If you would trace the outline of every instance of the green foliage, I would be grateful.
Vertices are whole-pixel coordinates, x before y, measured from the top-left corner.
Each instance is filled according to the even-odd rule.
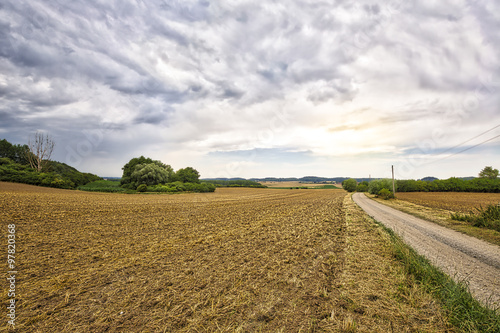
[[[15,162],[21,164],[26,165],[30,164],[27,158],[27,156],[29,149],[27,145],[13,145],[5,139],[0,140],[0,158],[6,157]]]
[[[200,175],[199,175],[198,171],[191,167],[185,167],[187,168],[182,168],[177,171],[176,174],[176,180],[186,183],[200,183],[199,179]]]
[[[214,192],[216,188],[215,184],[205,183],[184,183],[177,181],[178,182],[169,183],[162,185],[149,186],[147,190],[149,192],[164,192],[168,193],[183,192],[183,191],[204,193],[207,192]]]
[[[356,188],[356,192],[367,192],[368,190],[369,183],[366,181],[362,181],[362,182],[358,184]]]
[[[74,168],[62,163],[53,161],[49,161],[45,169],[41,172],[37,172],[28,165],[17,163],[8,158],[4,157],[0,159],[0,181],[23,183],[35,185],[68,189],[75,189],[77,186],[86,184],[93,181],[101,179],[101,178],[95,175],[87,173],[82,173]]]
[[[140,164],[144,164],[153,163],[153,160],[150,158],[146,158],[143,156],[138,157],[140,158],[133,158],[126,164],[122,167],[123,173],[121,180],[121,185],[133,183],[132,182],[130,178],[135,169],[136,166]]]
[[[357,182],[356,180],[351,178],[351,179],[344,180],[342,183],[343,188],[349,192],[353,192],[355,191],[357,186]]]
[[[93,174],[89,173],[84,173],[80,172],[76,169],[64,163],[59,162],[55,161],[48,161],[48,162],[44,171],[50,173],[55,173],[61,175],[62,179],[66,178],[72,182],[77,186],[83,185],[97,180],[101,180],[102,178]]]
[[[255,181],[242,179],[237,179],[239,180],[204,180],[205,183],[208,183],[213,184],[218,187],[243,187],[262,188],[267,188],[267,186],[263,185],[262,184]]]
[[[471,211],[469,214],[462,214],[458,213],[454,214],[451,214],[451,218],[455,220],[463,221],[471,223],[473,226],[486,228],[495,230],[500,231],[500,205],[489,205],[485,208],[481,207],[478,210],[476,207],[476,212]]]
[[[445,180],[435,180],[431,182],[411,180],[397,180],[397,191],[400,192],[475,192],[500,193],[500,179],[478,178],[467,180],[453,177]]]
[[[138,186],[137,189],[138,192],[146,192],[147,190],[147,186],[146,184],[142,184]]]
[[[78,190],[88,191],[99,192],[115,192],[119,193],[121,192],[125,192],[125,188],[121,187],[119,181],[102,180],[98,180],[98,181],[91,182],[85,185],[78,186]]]
[[[479,177],[482,178],[495,179],[497,178],[499,174],[499,170],[498,169],[494,169],[490,166],[485,166],[487,167],[483,168],[479,174]]]
[[[377,197],[381,198],[385,200],[388,200],[394,198],[394,196],[393,192],[385,188],[383,188],[378,192]]]
[[[390,179],[380,179],[376,180],[372,180],[369,184],[368,187],[368,193],[378,195],[379,193],[382,189],[386,189],[390,191],[392,191],[392,180]],[[399,186],[398,188],[396,183],[396,187],[398,191],[399,190]]]
[[[130,183],[135,185],[137,187],[143,184],[148,185],[155,185],[168,182],[173,172],[172,167],[165,165],[158,161],[154,161],[153,163],[143,164],[137,164],[134,169],[133,173],[129,176]]]

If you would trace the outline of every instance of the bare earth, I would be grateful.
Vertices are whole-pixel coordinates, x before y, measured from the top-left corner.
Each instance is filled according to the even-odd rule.
[[[354,193],[353,200],[372,217],[397,233],[403,240],[420,254],[428,258],[431,262],[457,281],[468,281],[471,292],[476,298],[485,304],[497,309],[500,304],[500,247],[485,242],[402,212],[376,202],[368,198],[363,193]]]

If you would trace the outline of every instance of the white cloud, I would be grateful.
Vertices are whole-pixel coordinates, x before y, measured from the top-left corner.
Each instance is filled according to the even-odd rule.
[[[179,167],[191,164],[206,173],[215,174],[229,163],[240,163],[241,176],[250,177],[285,168],[290,175],[353,171],[352,176],[366,176],[359,163],[373,163],[373,169],[386,170],[385,163],[405,160],[412,151],[432,140],[432,151],[451,147],[465,137],[472,137],[498,122],[500,20],[498,4],[460,1],[432,2],[393,2],[376,5],[366,2],[343,1],[336,4],[296,0],[285,3],[245,2],[172,1],[103,3],[95,2],[32,1],[28,3],[6,2],[0,9],[0,133],[15,143],[23,143],[36,128],[52,132],[59,140],[56,157],[64,161],[69,148],[75,151],[89,140],[83,130],[102,134],[102,138],[75,166],[100,173],[119,175],[124,161],[136,155],[153,155]],[[280,158],[274,162],[238,160],[238,151],[249,151],[265,148],[267,160],[272,152]],[[476,165],[457,162],[439,175],[443,177],[475,171]],[[467,159],[471,151],[454,157],[455,162]],[[412,175],[419,178],[424,176],[417,167]],[[210,152],[229,152],[223,158]],[[484,157],[491,165],[500,161]],[[436,132],[443,133],[438,141],[434,137]],[[336,168],[326,167],[335,160]]]

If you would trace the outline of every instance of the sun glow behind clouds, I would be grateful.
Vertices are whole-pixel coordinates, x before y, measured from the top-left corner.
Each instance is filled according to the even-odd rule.
[[[366,175],[359,163],[386,170],[388,165],[409,157],[408,152],[431,139],[436,148],[446,149],[465,137],[475,136],[498,119],[500,62],[498,58],[500,39],[499,4],[478,2],[450,5],[408,2],[375,5],[370,1],[343,1],[337,4],[291,0],[286,4],[250,1],[217,3],[176,1],[160,5],[132,2],[114,3],[70,2],[33,0],[28,3],[6,0],[0,10],[0,92],[0,132],[13,143],[25,143],[29,134],[40,128],[60,139],[53,158],[66,162],[68,148],[74,150],[86,143],[87,131],[99,132],[103,139],[88,152],[79,156],[83,170],[109,176],[119,176],[123,165],[130,157],[146,155],[180,167],[191,165],[204,173],[217,173],[229,163],[240,163],[230,176],[250,177],[287,169],[288,175],[319,174],[337,176],[336,171],[353,176]],[[500,155],[490,154],[478,159],[474,165],[463,163],[470,152],[458,156],[451,169],[435,168],[444,174],[421,174],[417,166],[413,177],[464,175],[474,174],[485,165],[500,163]],[[433,140],[435,130],[443,131],[445,140]],[[258,152],[249,157],[238,152]],[[489,149],[499,142],[489,142]]]

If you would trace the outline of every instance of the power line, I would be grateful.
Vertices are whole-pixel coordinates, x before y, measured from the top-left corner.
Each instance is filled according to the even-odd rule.
[[[477,144],[473,146],[467,148],[455,153],[444,157],[434,161],[433,161],[428,164],[440,161],[448,158],[462,153],[469,150],[474,148],[491,141],[495,139],[500,137],[500,135],[498,135],[494,137]],[[467,142],[470,141],[469,139]]]
[[[476,136],[461,143],[457,145],[447,149],[439,153],[438,155],[441,155],[449,151],[459,147],[481,136],[499,127],[500,127],[500,124]],[[451,156],[453,156],[452,154]]]

